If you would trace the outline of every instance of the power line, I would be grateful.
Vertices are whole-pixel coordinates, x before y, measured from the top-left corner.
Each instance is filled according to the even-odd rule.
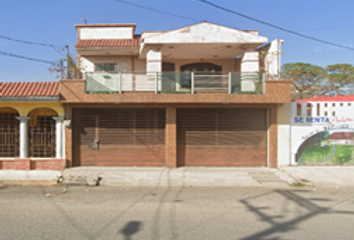
[[[180,15],[173,13],[164,11],[141,5],[136,4],[122,0],[110,0],[112,1],[126,4],[132,6],[147,10],[159,13],[176,17],[193,21],[194,22],[205,22],[206,20],[197,19],[186,16]],[[224,24],[223,25],[227,27],[233,28],[232,26],[228,26]],[[218,24],[217,22],[216,24]],[[242,30],[241,28],[240,30]]]
[[[333,30],[347,28],[354,28],[354,26],[353,25],[349,26],[349,25],[347,26],[339,26],[325,27],[309,28],[298,29],[298,30],[307,31],[314,31],[329,30]]]
[[[17,39],[1,35],[0,34],[0,38],[6,39],[7,40],[14,41],[27,44],[39,45],[40,46],[55,47],[63,47],[58,45],[57,46],[50,44],[38,42],[34,42],[30,41]]]
[[[149,7],[137,4],[122,0],[110,0],[112,1],[121,3],[136,7],[147,10],[159,13],[176,17],[189,20],[196,22],[202,22],[203,20],[196,19],[191,17],[180,15],[173,13],[157,9],[156,9]]]
[[[242,17],[251,20],[277,29],[285,32],[315,41],[323,43],[329,45],[335,46],[353,51],[354,51],[354,48],[339,44],[324,40],[307,35],[288,29],[278,26],[274,24],[263,21],[249,16],[225,7],[216,4],[209,1],[203,0],[195,0],[205,4],[209,5],[213,7]]]
[[[50,44],[45,43],[37,42],[30,41],[17,39],[2,35],[0,35],[0,38],[15,42],[17,42],[25,44],[35,45],[45,47],[49,47],[53,49],[58,53],[62,55],[64,54],[57,49],[59,49],[63,47],[63,46],[56,45]]]
[[[39,62],[50,64],[55,63],[50,61],[29,57],[24,56],[11,53],[2,51],[0,51],[0,55],[12,57],[17,58],[28,60]]]

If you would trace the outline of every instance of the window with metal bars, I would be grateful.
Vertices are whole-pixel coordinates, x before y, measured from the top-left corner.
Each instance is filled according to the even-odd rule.
[[[58,115],[54,110],[45,108],[40,108],[34,110],[30,112],[29,117],[30,117],[29,124],[29,156],[31,157],[46,158],[50,158],[55,157],[55,138],[56,140],[55,131],[55,120],[52,118],[58,116]]]
[[[4,158],[13,157],[19,157],[19,121],[15,117],[19,117],[19,113],[14,109],[10,108],[0,108],[0,157],[6,157]]]
[[[98,72],[116,72],[117,68],[117,65],[113,63],[96,63],[95,66],[95,71]]]

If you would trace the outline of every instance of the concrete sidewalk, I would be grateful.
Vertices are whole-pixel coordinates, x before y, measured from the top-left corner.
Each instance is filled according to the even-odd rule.
[[[166,168],[146,167],[78,167],[67,169],[63,172],[64,182],[66,184],[100,185],[119,186],[262,186],[287,187],[296,181],[285,173],[276,169],[262,168],[248,168],[194,167],[185,167],[173,169]]]
[[[284,167],[279,168],[298,181],[302,182],[307,185],[311,186],[326,187],[354,187],[354,166],[294,166],[288,166]]]
[[[8,170],[0,170],[0,182],[7,184],[11,184],[32,185],[52,185],[56,184],[59,178],[62,174],[62,172],[60,171],[38,170],[30,171]]]
[[[26,171],[4,170],[0,170],[0,183],[28,185],[32,184],[41,185],[51,185],[56,184],[59,178],[63,177],[65,184],[82,185],[129,186],[259,186],[282,187],[298,186],[327,187],[354,187],[354,166],[328,166],[324,167],[312,166],[303,167],[299,166],[286,166],[279,169],[259,168],[213,167],[184,167],[172,169],[161,167],[78,167],[66,169],[62,172],[45,170],[41,171],[37,170]]]

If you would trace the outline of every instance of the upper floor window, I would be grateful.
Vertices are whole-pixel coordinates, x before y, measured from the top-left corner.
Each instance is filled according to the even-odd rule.
[[[114,63],[97,63],[99,64],[95,64],[95,71],[98,72],[116,72],[117,68],[116,69],[116,64]]]

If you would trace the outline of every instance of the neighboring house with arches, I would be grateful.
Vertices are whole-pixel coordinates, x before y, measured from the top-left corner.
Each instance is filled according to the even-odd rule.
[[[65,153],[64,149],[65,137],[63,125],[64,115],[64,110],[59,98],[59,82],[4,82],[1,83],[2,93],[0,97],[0,169],[9,169],[24,170],[41,169],[62,170],[65,166]]]

